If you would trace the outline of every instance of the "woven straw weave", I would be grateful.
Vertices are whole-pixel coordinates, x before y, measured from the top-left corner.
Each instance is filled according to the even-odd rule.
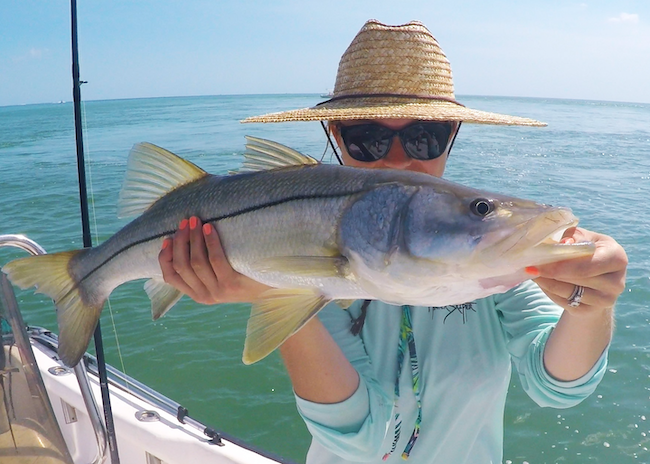
[[[371,19],[363,26],[341,58],[332,98],[313,107],[246,118],[243,122],[271,122],[370,119],[409,119],[459,121],[474,123],[505,125],[544,126],[545,123],[526,118],[505,115],[466,108],[455,100],[453,81],[450,64],[435,38],[422,23],[415,21],[399,26],[389,26]]]

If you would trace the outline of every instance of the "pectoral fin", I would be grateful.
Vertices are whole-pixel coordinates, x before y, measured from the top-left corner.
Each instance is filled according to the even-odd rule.
[[[252,364],[264,358],[279,346],[288,338],[302,327],[321,309],[330,301],[324,296],[309,289],[273,289],[264,293],[261,300],[253,305],[247,327],[247,332],[242,360],[246,364]]]
[[[152,316],[153,320],[156,320],[165,314],[182,297],[182,293],[175,288],[161,280],[151,279],[145,283],[144,288],[151,301],[152,307]]]

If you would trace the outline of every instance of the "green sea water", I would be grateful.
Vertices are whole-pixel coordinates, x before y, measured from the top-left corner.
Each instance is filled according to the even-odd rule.
[[[625,247],[630,260],[626,290],[617,303],[617,328],[610,352],[609,371],[595,393],[578,406],[567,410],[540,409],[524,394],[517,378],[512,380],[505,417],[505,461],[513,463],[650,463],[650,317],[647,303],[650,299],[650,216],[645,208],[650,196],[650,104],[462,96],[460,101],[473,108],[531,117],[549,123],[547,128],[530,128],[463,125],[448,163],[446,177],[467,185],[572,208],[584,227],[613,236]],[[148,300],[139,281],[117,288],[101,317],[108,362],[187,407],[194,418],[262,448],[302,463],[311,439],[295,409],[290,385],[277,353],[252,366],[242,365],[241,354],[249,308],[245,305],[200,306],[185,298],[162,319],[152,323]],[[240,166],[245,134],[276,140],[320,159],[327,145],[319,123],[239,124],[242,118],[263,113],[310,106],[319,101],[318,95],[249,95],[102,101],[84,103],[84,124],[94,241],[100,243],[128,222],[116,217],[116,204],[130,147],[144,140],[165,147],[213,173],[224,173]],[[23,233],[40,243],[49,253],[81,247],[81,241],[72,104],[71,103],[0,107],[0,233]],[[49,300],[27,290],[18,294],[27,323],[56,329],[55,315]],[[22,254],[1,249],[0,264]]]

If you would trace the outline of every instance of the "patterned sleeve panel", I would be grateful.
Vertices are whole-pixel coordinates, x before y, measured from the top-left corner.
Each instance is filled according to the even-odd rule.
[[[360,385],[356,392],[349,398],[340,403],[332,404],[321,404],[311,402],[296,396],[298,409],[314,439],[330,451],[349,461],[367,461],[376,460],[382,456],[377,455],[385,436],[391,419],[393,404],[392,398],[382,389],[372,373],[370,361],[360,337],[350,333],[351,322],[349,314],[334,304],[331,304],[320,312],[318,316],[330,332],[360,376]]]
[[[568,382],[560,381],[550,376],[544,367],[543,358],[544,349],[549,336],[557,323],[563,310],[549,299],[534,282],[528,281],[505,293],[493,297],[495,308],[500,314],[507,341],[507,346],[524,389],[531,398],[538,404],[545,407],[566,408],[576,405],[593,393],[605,373],[607,365],[607,349],[589,372],[579,379]]]

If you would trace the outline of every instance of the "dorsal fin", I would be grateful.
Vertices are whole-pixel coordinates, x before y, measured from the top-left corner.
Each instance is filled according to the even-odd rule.
[[[119,196],[118,209],[118,217],[126,217],[141,214],[162,196],[180,186],[205,176],[206,172],[192,163],[164,149],[149,143],[135,144],[129,154],[125,179]]]
[[[236,173],[261,171],[275,169],[290,166],[312,165],[320,163],[317,160],[279,143],[268,140],[250,136],[246,136],[247,141],[246,150],[244,154],[245,160],[242,166]]]

